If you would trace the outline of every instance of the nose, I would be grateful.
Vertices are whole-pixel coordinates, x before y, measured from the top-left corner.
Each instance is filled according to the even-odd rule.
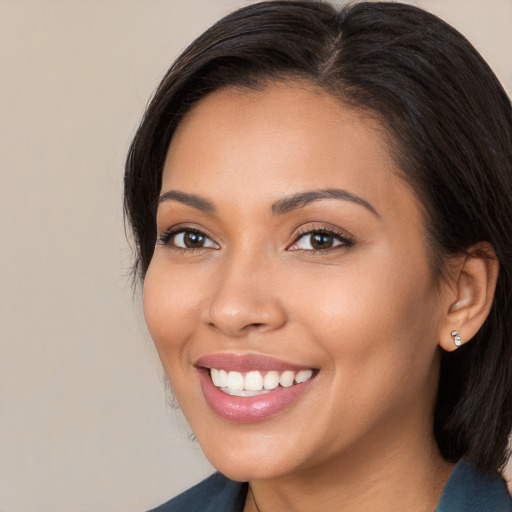
[[[204,319],[209,326],[232,338],[242,337],[252,332],[269,332],[280,328],[286,323],[287,315],[280,296],[278,281],[272,263],[251,256],[237,255],[225,260],[215,278],[215,286],[205,310]]]

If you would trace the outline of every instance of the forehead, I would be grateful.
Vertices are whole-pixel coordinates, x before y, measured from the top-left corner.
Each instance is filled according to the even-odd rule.
[[[162,191],[174,188],[219,197],[232,191],[245,196],[246,205],[253,199],[274,201],[286,194],[300,192],[305,189],[342,188],[368,199],[377,210],[399,200],[415,201],[409,188],[397,175],[397,170],[386,145],[386,133],[378,121],[361,111],[347,106],[321,89],[303,84],[280,84],[257,90],[226,88],[215,92],[205,97],[192,108],[179,125],[171,143],[164,168]]]

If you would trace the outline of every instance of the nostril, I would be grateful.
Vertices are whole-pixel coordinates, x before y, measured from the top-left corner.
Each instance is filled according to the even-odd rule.
[[[247,329],[254,328],[260,328],[264,326],[266,324],[262,323],[251,323],[246,326]]]
[[[257,330],[265,328],[266,324],[261,322],[259,323],[250,323],[246,325],[241,327],[240,329],[241,333],[243,331]],[[216,322],[208,322],[208,327],[213,328],[215,328],[214,329],[218,327],[215,323]]]

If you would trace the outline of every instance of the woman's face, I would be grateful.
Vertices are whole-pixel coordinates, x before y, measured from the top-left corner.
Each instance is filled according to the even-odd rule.
[[[389,454],[431,441],[432,411],[438,376],[437,340],[441,315],[440,292],[429,267],[420,205],[408,186],[396,176],[378,124],[314,87],[282,85],[260,91],[220,90],[200,101],[179,125],[166,158],[157,217],[158,241],[144,284],[144,308],[148,327],[180,405],[207,457],[215,467],[233,479],[246,480],[277,477],[321,467],[348,467],[380,452]]]

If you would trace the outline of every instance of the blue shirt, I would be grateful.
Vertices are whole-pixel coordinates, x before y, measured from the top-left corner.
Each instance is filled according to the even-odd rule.
[[[512,500],[507,490],[504,480],[499,476],[487,476],[477,472],[468,462],[462,461],[457,464],[444,489],[435,512],[512,512]],[[243,512],[246,497],[249,484],[236,482],[228,479],[219,473],[215,473],[205,480],[162,505],[148,512]]]

